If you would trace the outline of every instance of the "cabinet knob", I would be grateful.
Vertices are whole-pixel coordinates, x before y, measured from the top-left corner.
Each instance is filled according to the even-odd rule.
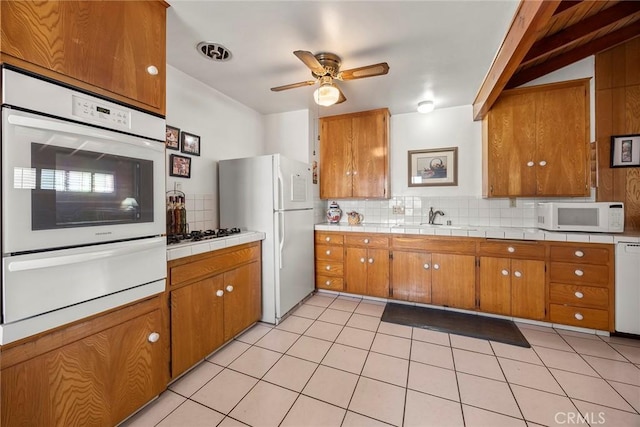
[[[574,251],[576,252],[574,253],[576,257],[580,257],[580,258],[584,256],[584,252],[579,250],[576,250],[578,251]]]
[[[327,269],[325,270],[329,270],[327,271],[331,270],[331,266],[329,265],[328,264],[325,268]]]
[[[527,162],[527,166],[530,167],[532,167],[536,164],[532,161],[528,161],[530,162]]]
[[[226,291],[228,292],[232,292],[234,289],[235,288],[231,285],[229,285],[226,287]]]
[[[151,75],[158,75],[159,71],[157,67],[153,65],[149,65],[146,69],[147,73]]]
[[[434,264],[433,267],[435,270],[439,270],[440,267],[439,264]]]
[[[574,271],[575,275],[580,277],[584,275],[584,272],[582,270],[578,269]]]
[[[575,316],[575,319],[579,320],[583,320],[584,316],[582,314],[578,312],[579,313],[575,313],[574,318]]]
[[[369,239],[365,239],[362,241],[366,244],[368,244],[370,242]]]
[[[373,258],[369,258],[368,261],[369,264],[371,264],[375,261],[374,260]]]
[[[584,297],[584,294],[582,292],[578,291],[577,290],[574,294],[576,297],[580,299]]]
[[[505,269],[504,268],[501,272],[501,273],[503,276],[507,276],[509,275],[509,271]]]
[[[426,263],[423,265],[424,269],[429,269],[430,267],[431,266],[427,263]]]
[[[326,242],[330,242],[331,241],[331,237],[327,236],[325,239]]]
[[[514,274],[514,276],[518,278],[522,277],[522,273],[519,271],[515,271]]]
[[[160,334],[156,332],[153,332],[149,334],[148,339],[149,342],[154,343],[158,341],[160,337]]]
[[[330,286],[331,282],[330,280],[327,280],[325,283],[326,286]]]
[[[539,165],[544,167],[545,165],[546,167],[547,162],[543,160],[544,161],[540,161],[539,164]]]
[[[346,174],[348,176],[352,175],[351,174],[351,171],[347,171]]]
[[[510,246],[507,249],[507,250],[509,253],[513,253],[515,252],[515,248]]]
[[[363,263],[365,263],[366,259],[365,261],[365,258],[360,258],[360,262]]]
[[[331,253],[330,249],[329,251],[328,249],[325,253],[327,254],[325,255],[330,255]]]
[[[357,175],[359,173],[357,171],[353,171],[353,175]]]
[[[217,290],[216,292],[216,296],[221,297],[224,295],[224,291],[220,289],[221,290]]]

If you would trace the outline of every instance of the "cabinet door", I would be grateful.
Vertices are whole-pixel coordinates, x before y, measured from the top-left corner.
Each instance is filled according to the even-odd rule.
[[[393,298],[408,301],[426,303],[431,303],[431,258],[430,254],[422,252],[416,252],[394,251],[392,262],[392,281]]]
[[[529,260],[521,260],[513,259],[511,262],[512,274],[511,278],[512,312],[511,314],[516,317],[541,320],[545,318],[545,265],[544,261]]]
[[[367,294],[367,248],[346,247],[345,275],[346,287],[346,291],[350,293],[363,294]]]
[[[432,256],[432,302],[433,304],[466,309],[475,309],[475,256],[470,255],[440,254],[434,253]]]
[[[223,281],[221,274],[180,288],[171,292],[171,329],[172,377],[176,377],[212,352],[224,342],[223,329],[223,297],[217,295],[217,291],[222,290]]]
[[[535,96],[530,94],[522,94],[505,96],[499,99],[489,113],[488,117],[487,142],[487,163],[488,193],[489,197],[530,196],[536,195],[536,172],[535,161],[536,157]]]
[[[116,425],[165,389],[168,379],[164,349],[168,338],[162,336],[160,309],[149,313],[3,370],[1,396],[2,401],[1,426],[18,425],[59,426],[84,425]],[[153,332],[161,332],[160,340],[154,343],[149,342],[148,337]]]
[[[261,274],[259,262],[253,262],[225,273],[223,286],[225,291],[224,302],[224,341],[231,339],[246,328],[260,319],[261,315],[261,291],[260,280]]]
[[[588,81],[580,85],[549,90],[537,94],[536,111],[537,163],[537,196],[556,195],[571,196],[589,195],[588,175],[589,155],[589,142]]]
[[[387,298],[389,297],[389,251],[382,249],[368,249],[367,254],[367,283],[366,294],[372,296]]]
[[[388,113],[384,110],[378,110],[370,114],[354,115],[352,122],[353,193],[351,197],[362,198],[383,198],[388,197],[388,177],[389,173],[388,160]]]
[[[347,116],[346,117],[334,118],[327,120],[320,119],[321,123],[320,156],[320,198],[324,199],[333,198],[348,198],[352,197],[352,174],[353,170],[352,161],[352,118]]]
[[[480,291],[480,310],[482,311],[507,315],[511,315],[511,279],[512,275],[510,258],[482,257],[480,259],[479,281]]]

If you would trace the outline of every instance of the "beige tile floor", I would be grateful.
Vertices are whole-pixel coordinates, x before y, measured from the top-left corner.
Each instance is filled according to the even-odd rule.
[[[295,426],[536,426],[543,425],[640,426],[640,341],[593,335],[522,324],[518,325],[532,345],[530,349],[455,335],[380,322],[385,303],[321,294],[309,299],[277,327],[259,323],[204,361],[169,387],[167,391],[124,424],[128,426]]]

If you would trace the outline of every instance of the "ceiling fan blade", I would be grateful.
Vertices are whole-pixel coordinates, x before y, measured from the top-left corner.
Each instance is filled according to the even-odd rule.
[[[317,59],[312,53],[307,51],[298,50],[293,52],[312,72],[320,76],[324,75],[326,72],[324,68]]]
[[[345,70],[340,72],[337,78],[341,80],[351,80],[356,79],[376,76],[380,75],[384,75],[388,73],[389,68],[388,63],[385,62],[362,67]]]
[[[316,82],[316,80],[310,80],[308,81],[300,82],[292,84],[285,85],[271,88],[271,91],[281,91],[305,86],[314,85]]]

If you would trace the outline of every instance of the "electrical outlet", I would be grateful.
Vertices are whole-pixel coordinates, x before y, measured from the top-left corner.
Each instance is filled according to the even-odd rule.
[[[182,183],[178,182],[176,182],[175,185],[175,190],[180,191],[182,191]]]
[[[517,206],[516,202],[516,198],[509,198],[509,207],[511,208],[515,208]]]
[[[405,211],[404,206],[398,205],[394,205],[392,209],[393,214],[404,214]]]

